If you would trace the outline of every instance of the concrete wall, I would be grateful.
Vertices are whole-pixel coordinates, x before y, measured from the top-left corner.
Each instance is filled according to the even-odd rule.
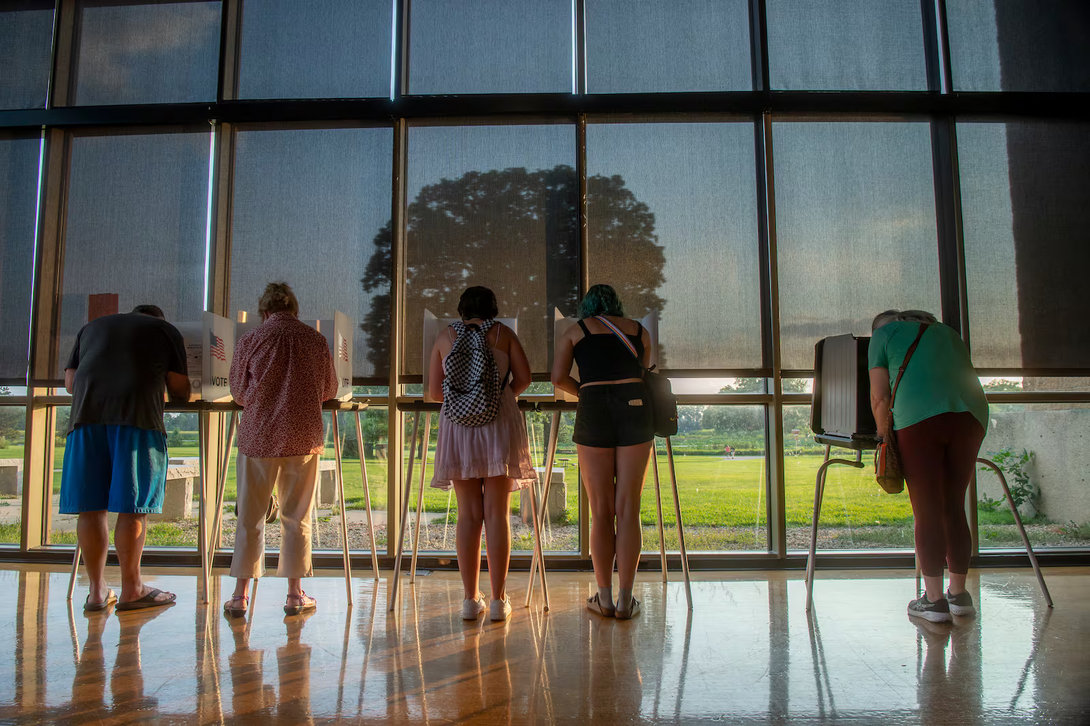
[[[1042,514],[1052,521],[1063,524],[1071,522],[1084,523],[1090,520],[1090,408],[1070,408],[1058,409],[1054,406],[1033,404],[1021,406],[1014,411],[992,410],[987,438],[981,448],[981,456],[987,457],[989,452],[1009,446],[1019,453],[1024,447],[1035,455],[1026,471],[1040,489],[1039,509]],[[1002,491],[997,478],[989,472],[978,472],[978,490],[993,498],[1002,499]],[[1032,515],[1032,507],[1025,506],[1019,510],[1023,515]],[[1013,485],[1013,478],[1008,476],[1008,484]]]

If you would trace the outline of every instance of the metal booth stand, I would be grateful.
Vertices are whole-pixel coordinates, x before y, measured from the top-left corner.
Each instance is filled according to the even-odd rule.
[[[334,444],[337,499],[341,506],[340,516],[343,566],[348,604],[353,605],[351,573],[347,526],[347,514],[344,491],[341,441],[338,418],[340,412],[354,412],[356,419],[356,433],[364,492],[366,513],[370,538],[372,566],[375,579],[379,578],[378,560],[375,545],[371,504],[363,445],[360,413],[368,407],[367,403],[347,402],[333,400],[324,402],[322,410],[331,412],[331,427]],[[212,556],[217,550],[223,511],[226,477],[238,422],[238,415],[244,409],[236,404],[220,404],[231,407],[227,439],[215,501],[215,518],[211,533],[215,539],[209,542],[208,568],[205,575],[206,581],[210,574]]]
[[[213,557],[218,548],[227,476],[241,407],[235,403],[209,403],[198,401],[166,405],[167,412],[194,412],[198,414],[198,469],[200,481],[198,492],[198,553],[201,562],[202,602],[209,602],[210,579]],[[371,555],[375,580],[379,577],[378,561],[375,543],[371,505],[365,461],[362,455],[363,447],[360,413],[368,407],[365,403],[335,401],[323,403],[323,410],[331,411],[336,468],[337,495],[342,507],[341,522],[342,547],[346,588],[349,606],[353,604],[344,494],[340,433],[337,412],[352,412],[356,415],[357,448],[361,453],[361,468],[368,525],[371,542]],[[214,504],[214,520],[209,532],[206,528],[206,503],[209,493],[207,483],[210,479],[207,441],[210,415],[228,416],[228,425],[226,443],[217,476]],[[78,542],[75,549],[67,599],[72,600],[81,554]]]
[[[811,427],[816,442],[825,445],[824,460],[816,475],[813,513],[805,579],[807,592],[806,611],[811,612],[813,587],[816,573],[816,549],[818,528],[827,471],[830,466],[843,465],[863,469],[862,452],[877,448],[876,426],[869,404],[869,381],[867,353],[869,337],[841,335],[823,339],[816,344],[813,390],[811,408]],[[1015,506],[1002,471],[988,459],[978,457],[977,462],[989,468],[998,476],[1042,592],[1049,607],[1054,605],[1020,516]],[[833,446],[855,451],[855,460],[830,458]],[[916,573],[918,582],[920,573],[917,561]]]
[[[548,498],[552,480],[552,471],[557,445],[561,410],[570,408],[576,398],[557,390],[556,395],[557,402],[539,404],[540,410],[553,409],[550,434],[546,452],[545,473],[541,504],[537,506],[536,487],[531,488],[532,515],[535,519],[535,548],[531,566],[525,606],[529,608],[533,597],[536,573],[539,573],[544,601],[544,610],[548,611],[550,607],[543,553],[539,533],[545,526]],[[666,437],[665,442],[677,523],[681,561],[688,609],[693,610],[690,573],[671,438]],[[657,441],[653,441],[651,463],[654,474],[658,529],[660,544],[660,558],[663,583],[668,582],[668,567],[665,547],[660,480],[658,465]],[[554,340],[559,340],[571,325],[576,324],[576,319],[563,317],[559,310],[554,310]],[[641,321],[650,334],[653,352],[657,350],[658,314],[653,312]],[[578,380],[578,370],[573,364],[573,376]],[[652,353],[652,365],[655,361],[655,353]]]

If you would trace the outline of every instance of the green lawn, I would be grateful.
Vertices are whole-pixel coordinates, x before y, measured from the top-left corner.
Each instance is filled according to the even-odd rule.
[[[692,549],[720,549],[731,546],[729,540],[743,538],[752,546],[752,537],[737,528],[765,528],[765,463],[763,458],[728,460],[720,456],[677,454],[675,460],[686,528],[692,528]],[[851,530],[852,543],[871,546],[912,547],[912,514],[908,494],[886,495],[874,481],[869,461],[864,468],[830,467],[821,517],[823,528]],[[811,521],[815,473],[823,460],[818,455],[787,456],[785,466],[787,525],[792,528],[808,527]],[[995,512],[980,511],[982,546],[1007,544],[1011,537],[1012,515],[1003,510]],[[564,467],[567,486],[567,521],[573,523],[577,519],[579,495],[575,453],[558,452],[557,466]],[[373,509],[387,509],[387,461],[368,459],[367,466]],[[359,459],[344,460],[346,498],[349,509],[363,509],[364,501]],[[660,450],[659,465],[665,525],[673,526],[675,519],[665,452]],[[641,520],[647,528],[656,525],[654,481],[649,471],[641,509]],[[424,504],[426,512],[446,512],[448,504],[448,493],[425,486]],[[170,524],[154,525],[156,544],[175,544]],[[0,541],[18,541],[18,525],[1,525]],[[227,478],[226,500],[233,503],[236,493],[234,460]],[[59,492],[64,446],[57,447],[54,492]],[[196,457],[196,446],[171,447],[172,457]],[[22,446],[10,446],[0,450],[0,458],[21,458]],[[415,505],[420,470],[417,464],[412,483],[412,509]],[[60,533],[54,536],[54,543],[68,543],[68,535]],[[457,501],[450,497],[451,515],[457,515]],[[519,497],[513,496],[512,512],[518,512]],[[1043,517],[1026,524],[1049,524]],[[1085,540],[1090,532],[1071,534]],[[431,464],[425,472],[426,482],[430,482]]]

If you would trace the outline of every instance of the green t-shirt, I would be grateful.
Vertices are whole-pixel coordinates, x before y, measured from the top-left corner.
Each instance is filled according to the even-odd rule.
[[[940,323],[931,325],[924,334],[906,369],[894,402],[894,430],[902,429],[934,416],[946,413],[969,412],[988,430],[988,404],[966,347],[956,332],[948,326]],[[869,344],[869,368],[887,368],[892,386],[906,353],[919,332],[919,322],[892,322],[874,331]]]

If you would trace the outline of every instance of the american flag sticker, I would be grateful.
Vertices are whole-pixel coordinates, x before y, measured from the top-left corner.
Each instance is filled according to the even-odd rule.
[[[349,352],[347,342],[343,336],[339,336],[339,353],[340,357],[343,362],[349,362]]]
[[[210,348],[211,356],[221,361],[226,362],[225,347],[223,338],[216,336],[213,331],[210,331]]]

